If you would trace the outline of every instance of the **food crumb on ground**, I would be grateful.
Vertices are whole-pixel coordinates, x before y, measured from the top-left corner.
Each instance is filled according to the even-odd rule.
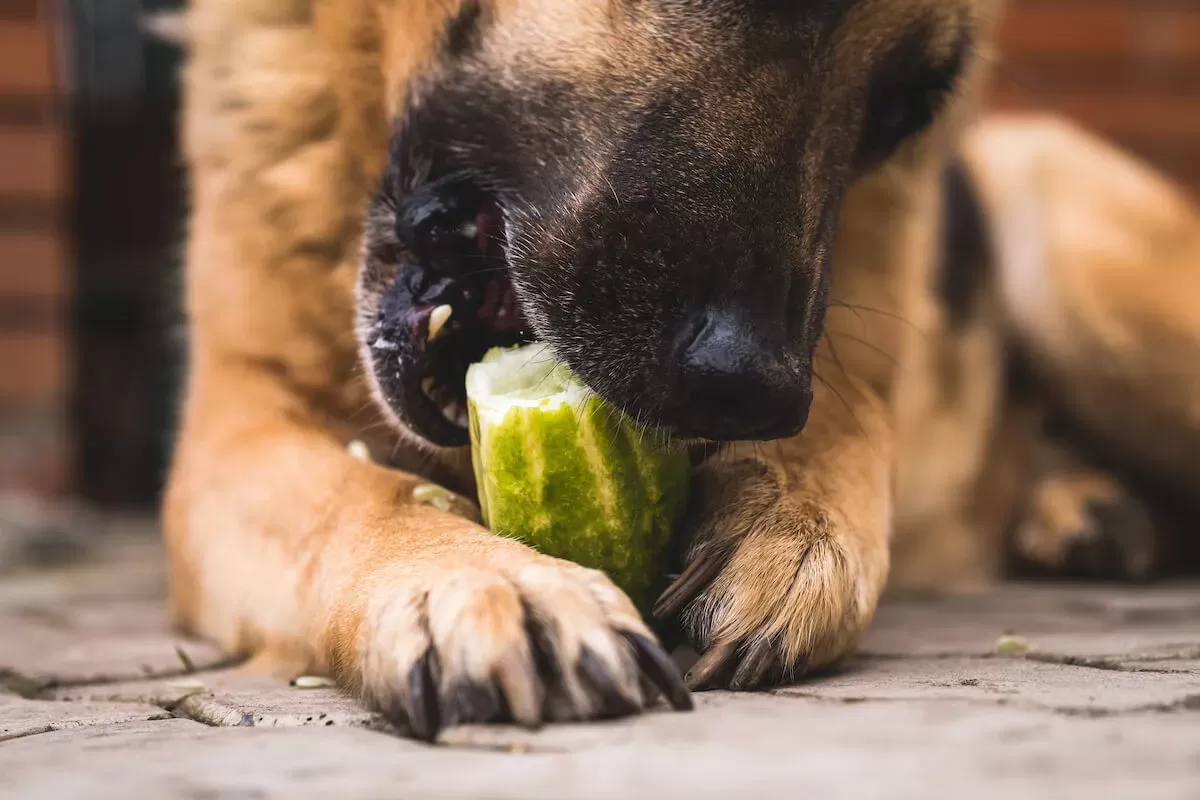
[[[1012,635],[1005,635],[996,640],[994,647],[994,652],[999,655],[1022,655],[1028,652],[1030,648],[1029,642],[1023,637]]]

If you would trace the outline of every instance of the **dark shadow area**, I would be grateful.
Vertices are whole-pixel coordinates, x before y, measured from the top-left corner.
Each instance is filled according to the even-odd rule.
[[[76,193],[71,222],[76,238],[76,291],[72,310],[75,448],[78,492],[84,499],[107,507],[152,507],[161,488],[169,452],[183,335],[178,283],[186,208],[184,177],[178,145],[179,72],[181,49],[146,32],[145,14],[179,7],[179,2],[73,2],[69,4],[68,26],[75,87],[73,117]]]

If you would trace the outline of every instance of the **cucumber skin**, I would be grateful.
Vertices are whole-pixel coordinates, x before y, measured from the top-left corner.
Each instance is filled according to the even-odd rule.
[[[492,531],[519,539],[544,553],[604,571],[645,614],[662,582],[670,537],[686,505],[691,466],[686,452],[656,440],[597,397],[589,396],[580,407],[564,404],[553,410],[519,407],[508,409],[501,422],[482,432],[475,402],[469,401],[472,454],[483,520]]]

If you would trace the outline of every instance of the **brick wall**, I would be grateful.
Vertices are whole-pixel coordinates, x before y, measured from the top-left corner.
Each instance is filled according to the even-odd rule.
[[[3,0],[0,4],[0,492],[20,487],[53,494],[68,491],[71,471],[67,419],[70,339],[66,317],[71,288],[67,226],[70,172],[59,54],[56,4],[43,0]]]
[[[1001,66],[995,85],[994,102],[998,108],[1043,108],[1063,111],[1092,129],[1126,146],[1195,191],[1200,193],[1200,0],[1012,0],[1002,35]]]

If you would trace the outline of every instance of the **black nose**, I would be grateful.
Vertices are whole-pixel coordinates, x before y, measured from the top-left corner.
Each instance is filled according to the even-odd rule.
[[[806,422],[811,399],[811,386],[807,371],[789,364],[782,347],[765,345],[760,332],[729,315],[707,313],[699,323],[699,332],[682,353],[675,427],[678,435],[716,440],[769,440],[789,437],[799,432]]]

